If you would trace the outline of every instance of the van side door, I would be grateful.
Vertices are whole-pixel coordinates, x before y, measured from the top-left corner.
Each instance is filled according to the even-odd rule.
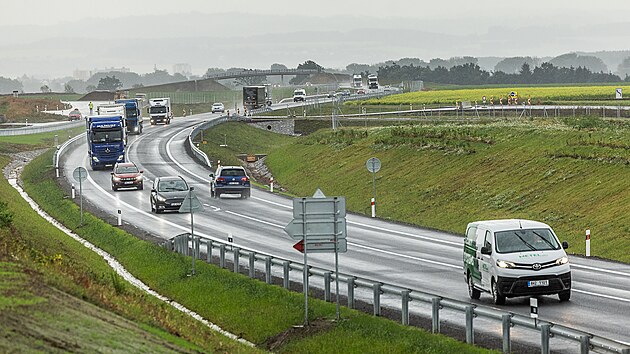
[[[469,271],[472,279],[475,284],[479,284],[481,279],[481,275],[479,269],[478,259],[477,254],[477,226],[470,226],[466,231],[466,235],[464,241],[463,259],[464,267],[464,274],[466,277]]]
[[[483,241],[478,244],[478,253],[480,256],[479,263],[481,275],[482,283],[482,287],[490,292],[491,284],[493,260],[493,256],[492,253],[494,252],[493,245],[493,236],[492,231],[484,230]],[[491,254],[481,254],[481,248],[484,247],[489,250],[490,250]]]

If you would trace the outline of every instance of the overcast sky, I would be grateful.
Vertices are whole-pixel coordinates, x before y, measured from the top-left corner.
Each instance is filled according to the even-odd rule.
[[[393,0],[155,0],[111,0],[98,2],[82,0],[0,0],[0,76],[16,77],[22,74],[55,77],[71,75],[73,70],[91,70],[96,68],[125,66],[136,72],[151,72],[154,66],[170,70],[177,63],[191,63],[194,74],[202,75],[208,67],[234,67],[267,68],[274,63],[282,63],[292,67],[310,58],[326,67],[341,68],[352,62],[372,64],[391,59],[414,57],[426,60],[456,56],[495,57],[526,56],[551,57],[570,52],[588,52],[630,49],[630,0],[531,0],[525,1],[451,0],[429,1]],[[162,40],[168,48],[157,47]]]
[[[35,0],[2,0],[0,15],[0,23],[7,25],[40,24],[53,24],[90,18],[110,18],[134,15],[159,15],[195,12],[214,14],[230,12],[239,12],[261,14],[326,16],[337,15],[380,17],[398,17],[422,20],[447,19],[457,19],[464,20],[468,23],[475,18],[479,18],[479,29],[483,30],[495,23],[511,23],[520,25],[543,18],[559,23],[576,24],[587,19],[591,22],[600,23],[609,23],[613,21],[626,21],[630,10],[630,0],[616,0],[597,1],[589,0],[530,0],[526,1],[450,0],[428,1],[394,0],[322,0],[309,1],[289,0],[242,0],[236,1],[214,0],[183,0],[179,1],[167,0],[110,0],[106,1],[64,0],[47,1]],[[443,25],[454,28],[455,32],[460,27],[457,22]]]

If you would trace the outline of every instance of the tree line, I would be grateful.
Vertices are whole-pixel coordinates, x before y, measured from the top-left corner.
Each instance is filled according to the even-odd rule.
[[[395,63],[380,67],[378,71],[379,81],[392,83],[411,80],[419,80],[436,83],[469,85],[504,84],[540,84],[563,83],[595,83],[618,82],[624,81],[617,75],[603,72],[593,72],[585,67],[562,67],[556,66],[549,62],[545,62],[531,69],[529,63],[524,63],[518,73],[506,73],[502,71],[489,72],[481,69],[479,65],[472,63],[466,63],[448,68],[441,66],[434,68],[428,66],[402,65]],[[626,76],[625,81],[630,81],[630,77]]]

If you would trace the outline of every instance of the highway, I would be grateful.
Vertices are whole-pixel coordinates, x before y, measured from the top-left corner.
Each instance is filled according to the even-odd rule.
[[[181,175],[194,187],[206,210],[195,214],[195,234],[224,241],[230,233],[235,244],[294,261],[300,262],[304,257],[291,247],[295,242],[286,235],[283,229],[292,218],[292,200],[257,189],[252,189],[252,197],[246,200],[228,196],[217,199],[210,198],[207,168],[198,164],[185,152],[184,141],[192,126],[205,120],[219,118],[217,114],[199,114],[191,116],[174,118],[171,125],[145,125],[144,134],[129,137],[128,158],[144,170],[145,189],[113,192],[110,186],[110,171],[92,171],[88,165],[85,140],[65,154],[63,176],[76,185],[72,178],[72,171],[78,166],[84,166],[90,174],[83,186],[84,195],[93,205],[99,205],[115,219],[118,209],[122,210],[123,220],[164,239],[189,231],[190,219],[188,214],[169,213],[157,215],[150,212],[149,196],[152,182],[157,176]],[[446,233],[348,214],[348,252],[339,255],[339,268],[340,272],[438,294],[443,296],[529,316],[529,298],[508,299],[505,306],[493,306],[490,294],[483,294],[480,300],[469,300],[462,268],[462,237]],[[574,256],[570,256],[573,278],[573,291],[571,301],[560,303],[557,296],[544,296],[539,299],[539,318],[630,344],[630,265]],[[330,254],[314,254],[309,256],[309,264],[334,270],[334,257]],[[512,339],[539,343],[539,337],[529,338],[533,332],[513,330]],[[552,338],[552,349],[560,348],[566,352],[575,352],[577,347],[566,344],[557,344]],[[442,320],[462,323],[462,317],[443,315]],[[500,333],[501,324],[490,324],[495,333]],[[430,316],[430,311],[425,309],[424,316]]]

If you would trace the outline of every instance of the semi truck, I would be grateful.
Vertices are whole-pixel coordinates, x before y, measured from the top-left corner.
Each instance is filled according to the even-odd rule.
[[[363,86],[361,74],[354,74],[353,76],[352,87],[355,88],[360,88]]]
[[[170,98],[154,98],[149,100],[149,106],[148,111],[150,119],[150,124],[154,125],[158,123],[169,124],[173,116]]]
[[[371,75],[368,75],[368,89],[375,90],[379,88],[378,80],[377,75],[373,74],[369,74]]]
[[[126,133],[125,128],[125,117],[121,115],[99,115],[97,116],[89,116],[86,118],[88,151],[88,155],[90,162],[90,167],[94,170],[111,166],[118,162],[125,162]]]
[[[272,104],[271,100],[270,93],[265,86],[243,86],[243,105],[246,110],[251,110],[261,108],[265,106],[269,106]]]
[[[138,134],[142,133],[143,127],[143,121],[141,109],[140,105],[137,99],[133,98],[134,99],[119,99],[115,100],[115,104],[123,104],[125,107],[125,117],[126,127],[127,133],[132,134]]]

